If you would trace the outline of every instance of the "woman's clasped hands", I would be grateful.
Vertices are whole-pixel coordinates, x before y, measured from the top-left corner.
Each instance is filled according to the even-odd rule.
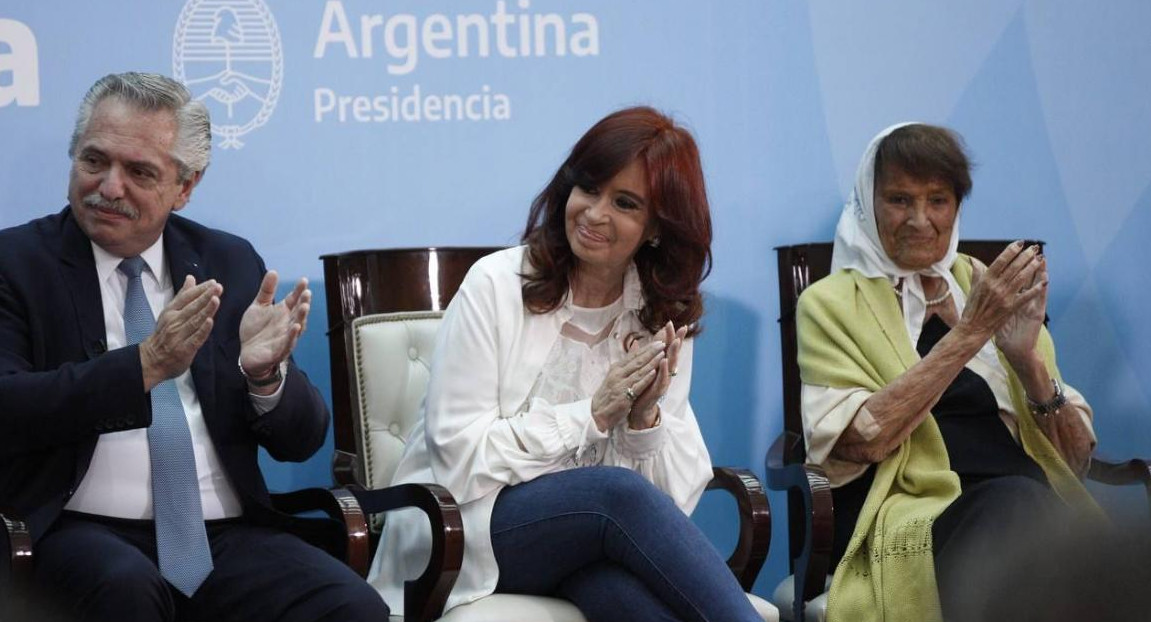
[[[669,388],[672,379],[677,373],[679,353],[688,330],[687,325],[676,329],[670,321],[649,339],[637,338],[630,335],[625,339],[624,346],[627,353],[623,359],[612,364],[603,382],[592,397],[591,412],[598,429],[605,432],[614,427],[626,418],[631,429],[645,429],[653,427],[659,423],[659,401]]]

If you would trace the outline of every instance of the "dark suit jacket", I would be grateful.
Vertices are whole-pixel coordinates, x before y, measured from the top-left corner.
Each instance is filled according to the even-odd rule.
[[[106,352],[101,295],[91,246],[68,207],[58,213],[0,232],[0,512],[26,519],[35,541],[51,526],[85,475],[99,434],[150,426],[152,405],[144,387],[137,345]],[[286,526],[292,520],[271,510],[269,495],[257,463],[257,447],[263,445],[276,460],[305,460],[323,444],[330,416],[320,394],[294,365],[290,364],[279,406],[259,417],[254,412],[243,377],[238,370],[240,319],[257,292],[266,267],[251,245],[241,238],[201,226],[173,213],[165,226],[164,244],[173,283],[178,288],[189,273],[199,282],[213,277],[225,287],[213,330],[190,368],[209,434],[242,504],[245,518],[258,524]]]

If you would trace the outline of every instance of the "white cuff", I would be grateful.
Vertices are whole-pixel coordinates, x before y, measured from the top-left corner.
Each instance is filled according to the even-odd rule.
[[[872,393],[862,388],[841,389],[815,385],[803,384],[801,397],[805,439],[807,450],[808,462],[815,464],[822,464],[830,458],[830,454],[842,433],[851,426]],[[876,423],[870,413],[862,423],[865,429],[869,427],[865,423]]]
[[[667,433],[662,421],[657,425],[650,428],[638,430],[630,428],[626,419],[616,428],[616,432],[613,436],[617,450],[622,455],[636,461],[649,458],[660,450],[666,441]]]
[[[876,437],[881,432],[882,428],[864,404],[859,409],[855,416],[851,422],[851,427],[866,441],[870,441]]]
[[[609,434],[598,429],[591,413],[590,398],[571,403],[555,405],[554,410],[556,414],[555,420],[565,449],[574,450],[576,463],[585,466],[598,464],[602,461]]]
[[[1074,407],[1085,426],[1094,446],[1098,441],[1093,425],[1093,410],[1081,393],[1068,384],[1062,383],[1063,388],[1069,405]]]
[[[258,415],[262,415],[274,409],[279,403],[283,394],[284,386],[288,380],[286,373],[274,393],[266,396],[249,392],[249,397],[254,409]]]

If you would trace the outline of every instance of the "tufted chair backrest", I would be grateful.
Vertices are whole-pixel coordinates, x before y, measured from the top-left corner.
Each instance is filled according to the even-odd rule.
[[[486,247],[478,248],[425,248],[360,250],[322,256],[328,317],[335,447],[333,474],[336,485],[379,489],[389,485],[407,437],[419,414],[426,387],[435,334],[443,313],[473,262],[500,248]]]
[[[430,374],[430,363],[435,337],[442,315],[439,311],[374,314],[355,319],[352,325],[354,348],[352,355],[355,373],[352,379],[354,396],[358,403],[360,436],[359,454],[363,461],[363,484],[370,489],[389,486],[409,433],[419,417]]]

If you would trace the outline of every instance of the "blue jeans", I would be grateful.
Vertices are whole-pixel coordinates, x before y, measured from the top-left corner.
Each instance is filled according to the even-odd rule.
[[[635,621],[757,622],[761,621],[728,566],[704,535],[665,493],[631,470],[615,467],[588,467],[552,473],[501,491],[495,504],[491,524],[491,537],[500,575],[496,592],[560,597],[573,602],[590,622]]]

